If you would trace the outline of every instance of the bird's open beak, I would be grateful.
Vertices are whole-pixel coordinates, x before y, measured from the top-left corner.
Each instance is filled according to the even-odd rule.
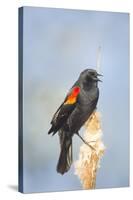
[[[101,74],[97,73],[97,77],[98,76],[104,76]],[[97,78],[96,77],[97,81],[102,82],[98,77]]]
[[[101,74],[97,73],[97,76],[104,76]]]
[[[103,81],[98,78],[97,79],[97,80],[97,81],[101,82]]]
[[[103,82],[97,77],[93,77],[93,80],[96,81]]]

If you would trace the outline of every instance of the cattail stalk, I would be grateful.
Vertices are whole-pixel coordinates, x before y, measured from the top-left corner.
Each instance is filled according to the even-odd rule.
[[[96,68],[97,72],[100,72],[101,64],[101,46],[99,46],[97,52],[97,57],[96,64]]]
[[[105,148],[103,143],[102,140],[102,133],[100,119],[100,114],[96,111],[95,111],[88,120],[85,125],[85,127],[84,140],[92,146],[94,148],[92,148],[87,145],[83,143],[80,148],[79,157],[79,158],[75,163],[75,173],[79,178],[81,182],[83,189],[94,189],[96,185],[96,175],[97,171],[100,166],[100,160],[104,153]]]

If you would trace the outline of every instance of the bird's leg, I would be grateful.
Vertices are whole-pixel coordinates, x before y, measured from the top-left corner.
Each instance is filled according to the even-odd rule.
[[[85,141],[79,133],[76,133],[83,142],[93,150],[95,150],[95,148],[89,144],[89,143]]]

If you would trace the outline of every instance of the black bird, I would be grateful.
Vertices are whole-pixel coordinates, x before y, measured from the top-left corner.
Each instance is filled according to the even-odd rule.
[[[54,115],[52,120],[51,123],[52,126],[49,131],[48,134],[53,133],[52,135],[53,135],[57,132],[58,132],[60,141],[60,147],[61,149],[59,158],[57,166],[57,172],[63,174],[69,170],[72,163],[72,138],[74,134],[76,134],[85,142],[81,136],[79,135],[79,131],[80,129],[88,119],[95,109],[98,101],[99,96],[98,81],[102,81],[97,77],[103,75],[98,74],[96,70],[92,69],[87,69],[82,72],[81,73],[78,79],[72,87],[68,93],[64,101],[58,109]]]

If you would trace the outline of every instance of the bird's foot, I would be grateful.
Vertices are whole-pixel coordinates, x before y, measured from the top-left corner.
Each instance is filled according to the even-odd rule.
[[[89,143],[85,141],[79,133],[77,133],[77,134],[82,141],[93,150],[96,151],[96,149],[91,145],[89,144],[92,142],[96,142],[94,141],[90,141]]]

